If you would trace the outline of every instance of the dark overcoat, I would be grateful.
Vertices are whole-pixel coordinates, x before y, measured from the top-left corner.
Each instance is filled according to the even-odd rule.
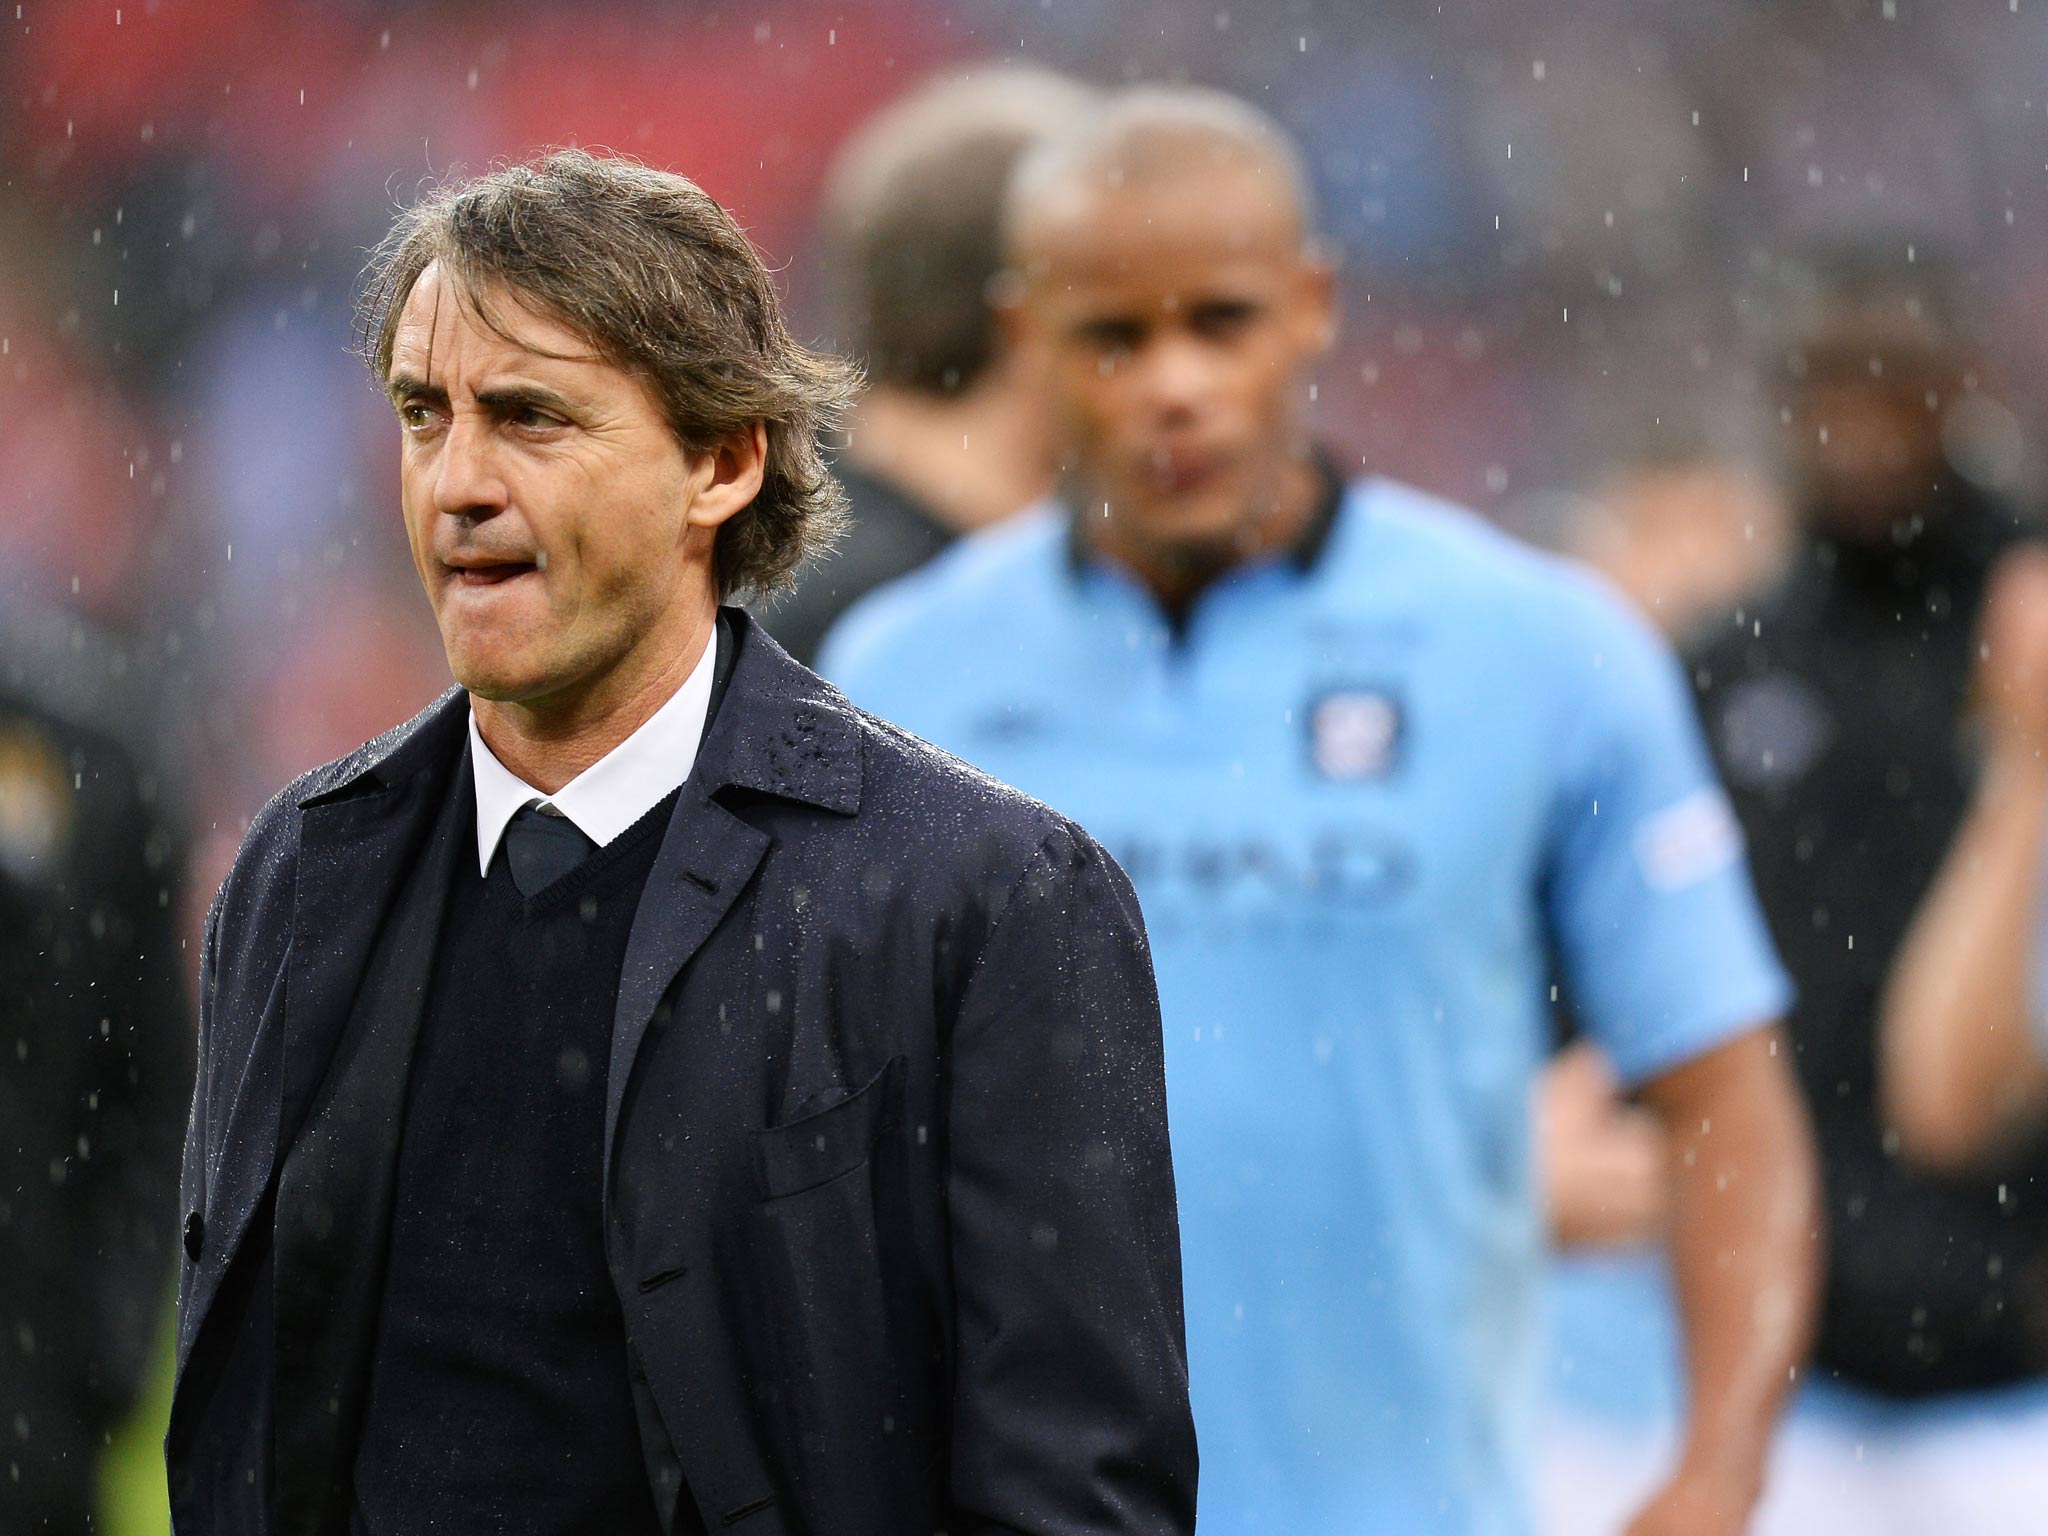
[[[607,1259],[626,1322],[647,1472],[671,1530],[849,1536],[989,1532],[1181,1533],[1193,1529],[1196,1455],[1189,1409],[1156,990],[1135,897],[1116,864],[1075,824],[859,710],[730,609],[737,658],[639,904],[617,995],[605,1115]],[[466,696],[454,690],[407,724],[293,784],[258,816],[208,919],[202,956],[200,1065],[183,1167],[177,1387],[167,1443],[174,1524],[190,1536],[285,1535],[274,1496],[277,1359],[272,1224],[279,1169],[316,1100],[380,936],[466,756]]]

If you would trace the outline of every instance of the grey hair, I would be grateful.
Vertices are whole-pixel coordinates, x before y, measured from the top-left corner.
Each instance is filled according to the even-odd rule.
[[[556,148],[534,159],[436,188],[404,211],[372,254],[358,311],[358,350],[381,384],[388,377],[398,316],[423,271],[435,263],[470,311],[499,334],[508,334],[490,304],[495,289],[583,335],[604,360],[637,376],[651,389],[677,439],[692,453],[708,452],[758,423],[766,428],[764,483],[754,501],[720,527],[714,549],[719,597],[782,591],[804,561],[830,548],[847,526],[845,495],[824,461],[820,437],[840,423],[859,390],[858,368],[797,343],[789,334],[767,266],[732,216],[693,181],[622,156]]]
[[[1014,166],[1031,148],[1091,111],[1099,101],[1093,89],[1043,68],[1004,65],[940,77],[889,105],[860,129],[837,154],[827,179],[822,233],[838,283],[846,344],[876,384],[943,396],[970,390],[997,354],[992,288],[1005,265],[1002,224],[1007,185]]]

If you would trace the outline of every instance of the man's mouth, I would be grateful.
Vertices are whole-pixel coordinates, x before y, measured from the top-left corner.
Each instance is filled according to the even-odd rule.
[[[480,587],[500,585],[519,576],[536,572],[539,566],[535,561],[465,560],[460,562],[446,562],[452,583],[466,587]]]
[[[1202,489],[1216,476],[1219,466],[1215,459],[1204,456],[1185,455],[1156,461],[1152,467],[1152,479],[1156,489],[1170,495],[1185,495]]]

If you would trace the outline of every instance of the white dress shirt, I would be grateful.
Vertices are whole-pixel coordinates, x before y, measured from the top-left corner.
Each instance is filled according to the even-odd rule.
[[[477,843],[480,871],[486,873],[506,827],[517,812],[530,805],[565,817],[600,847],[614,840],[684,782],[691,771],[705,726],[714,676],[717,635],[715,627],[696,665],[679,689],[630,736],[552,795],[543,794],[509,771],[483,741],[472,705],[469,727],[477,816]]]

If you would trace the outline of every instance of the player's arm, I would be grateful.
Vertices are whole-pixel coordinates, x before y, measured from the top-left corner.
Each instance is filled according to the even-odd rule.
[[[1609,599],[1559,615],[1558,799],[1550,843],[1550,921],[1582,1024],[1670,1137],[1671,1170],[1669,1235],[1688,1369],[1688,1415],[1682,1454],[1666,1485],[1630,1526],[1631,1536],[1739,1536],[1761,1489],[1768,1441],[1811,1330],[1820,1266],[1818,1174],[1803,1102],[1774,1026],[1791,999],[1750,886],[1739,827],[1712,772],[1684,676],[1665,644]]]
[[[2027,548],[2006,559],[1997,573],[1987,608],[1977,681],[1988,754],[1972,806],[1901,950],[1882,1006],[1881,1080],[1887,1117],[1908,1153],[1938,1166],[1955,1167],[1992,1152],[2038,1122],[2048,1104],[2048,1071],[2033,1023],[2043,915],[2040,906],[2044,830],[2048,832],[2048,554]]]
[[[1761,1490],[1768,1443],[1796,1369],[1805,1357],[1819,1282],[1819,1200],[1815,1156],[1804,1106],[1790,1072],[1780,1030],[1770,1027],[1751,1030],[1650,1080],[1639,1097],[1664,1120],[1672,1145],[1672,1216],[1669,1239],[1688,1364],[1688,1422],[1679,1466],[1664,1492],[1633,1525],[1631,1534],[1741,1532]]]

